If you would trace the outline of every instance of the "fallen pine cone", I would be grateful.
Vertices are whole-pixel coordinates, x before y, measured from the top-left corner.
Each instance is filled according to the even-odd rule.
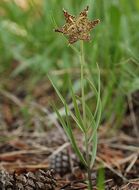
[[[16,173],[10,174],[7,172],[2,170],[1,172],[0,170],[0,190],[54,190],[56,186],[56,181],[54,177],[54,173],[53,170],[49,170],[45,171],[43,170],[39,170],[33,173],[34,172],[29,172],[25,174],[23,174],[17,175]]]
[[[63,176],[68,173],[71,173],[73,168],[79,165],[79,161],[75,154],[67,149],[65,149],[61,151],[57,154],[52,157],[50,161],[50,168],[55,169],[53,170],[61,176]]]

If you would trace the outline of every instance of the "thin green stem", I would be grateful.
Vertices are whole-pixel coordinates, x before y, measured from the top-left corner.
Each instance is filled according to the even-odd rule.
[[[93,186],[92,188],[91,172],[90,164],[89,149],[88,137],[87,132],[87,122],[86,117],[85,102],[85,94],[84,79],[84,69],[85,63],[84,54],[83,41],[81,41],[80,44],[80,57],[81,73],[81,95],[82,103],[83,119],[83,123],[86,130],[85,131],[85,142],[86,156],[87,168],[86,166],[88,178],[88,190],[92,190]]]
[[[88,183],[88,190],[92,190],[93,189],[91,175],[90,161],[89,151],[89,147],[87,133],[85,136],[85,143],[86,155],[87,169]]]
[[[80,53],[80,58],[81,72],[81,92],[82,96],[81,94],[82,98],[81,96],[82,100],[82,105],[83,117],[83,122],[85,127],[86,125],[86,118],[85,103],[85,97],[84,82],[84,65],[85,63],[84,58],[84,54],[83,41],[81,41],[80,44],[80,50],[81,48]]]

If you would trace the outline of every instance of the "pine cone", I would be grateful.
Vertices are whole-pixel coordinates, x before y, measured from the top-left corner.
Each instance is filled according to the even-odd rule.
[[[5,172],[1,175],[0,176],[0,190],[54,190],[56,186],[56,180],[54,179],[54,175],[53,170],[49,170],[45,171],[43,170],[39,170],[34,173],[33,172],[29,172],[25,174],[22,174],[18,175],[14,173],[15,174],[9,174],[6,172]]]
[[[57,173],[61,176],[63,176],[68,173],[72,172],[73,167],[75,167],[79,164],[79,160],[77,158],[74,153],[66,149],[65,149],[61,151],[57,154],[53,156],[50,162],[50,168],[54,169],[56,173]]]

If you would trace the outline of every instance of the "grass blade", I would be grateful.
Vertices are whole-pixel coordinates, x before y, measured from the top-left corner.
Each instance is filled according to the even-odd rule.
[[[66,119],[67,124],[69,128],[69,134],[71,143],[73,148],[75,152],[78,156],[82,163],[86,166],[87,166],[87,164],[82,154],[79,149],[73,134],[70,124],[69,120],[68,109],[66,105],[65,105]]]
[[[63,97],[60,92],[57,88],[56,86],[50,77],[49,75],[48,77],[55,90],[60,99],[65,106],[66,103]]]
[[[76,97],[73,91],[73,88],[70,80],[70,84],[71,94],[74,106],[75,113],[77,118],[78,118],[78,123],[79,121],[80,126],[82,129],[82,131],[85,131],[85,128],[83,122],[82,117],[80,113],[80,110],[79,110],[77,102]]]
[[[56,113],[59,120],[61,124],[64,129],[65,132],[69,139],[70,139],[70,133],[69,129],[64,120],[60,114],[58,110],[54,104],[53,107],[53,108]]]

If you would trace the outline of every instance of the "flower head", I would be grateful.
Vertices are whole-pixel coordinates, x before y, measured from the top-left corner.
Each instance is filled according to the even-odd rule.
[[[66,23],[65,24],[63,27],[56,29],[55,28],[55,32],[59,32],[64,34],[64,35],[68,36],[68,39],[70,44],[74,43],[79,40],[90,41],[90,32],[100,21],[99,19],[91,21],[89,21],[89,19],[87,17],[89,6],[88,6],[81,12],[80,12],[79,16],[76,17],[69,14],[67,11],[63,10],[65,18]]]

